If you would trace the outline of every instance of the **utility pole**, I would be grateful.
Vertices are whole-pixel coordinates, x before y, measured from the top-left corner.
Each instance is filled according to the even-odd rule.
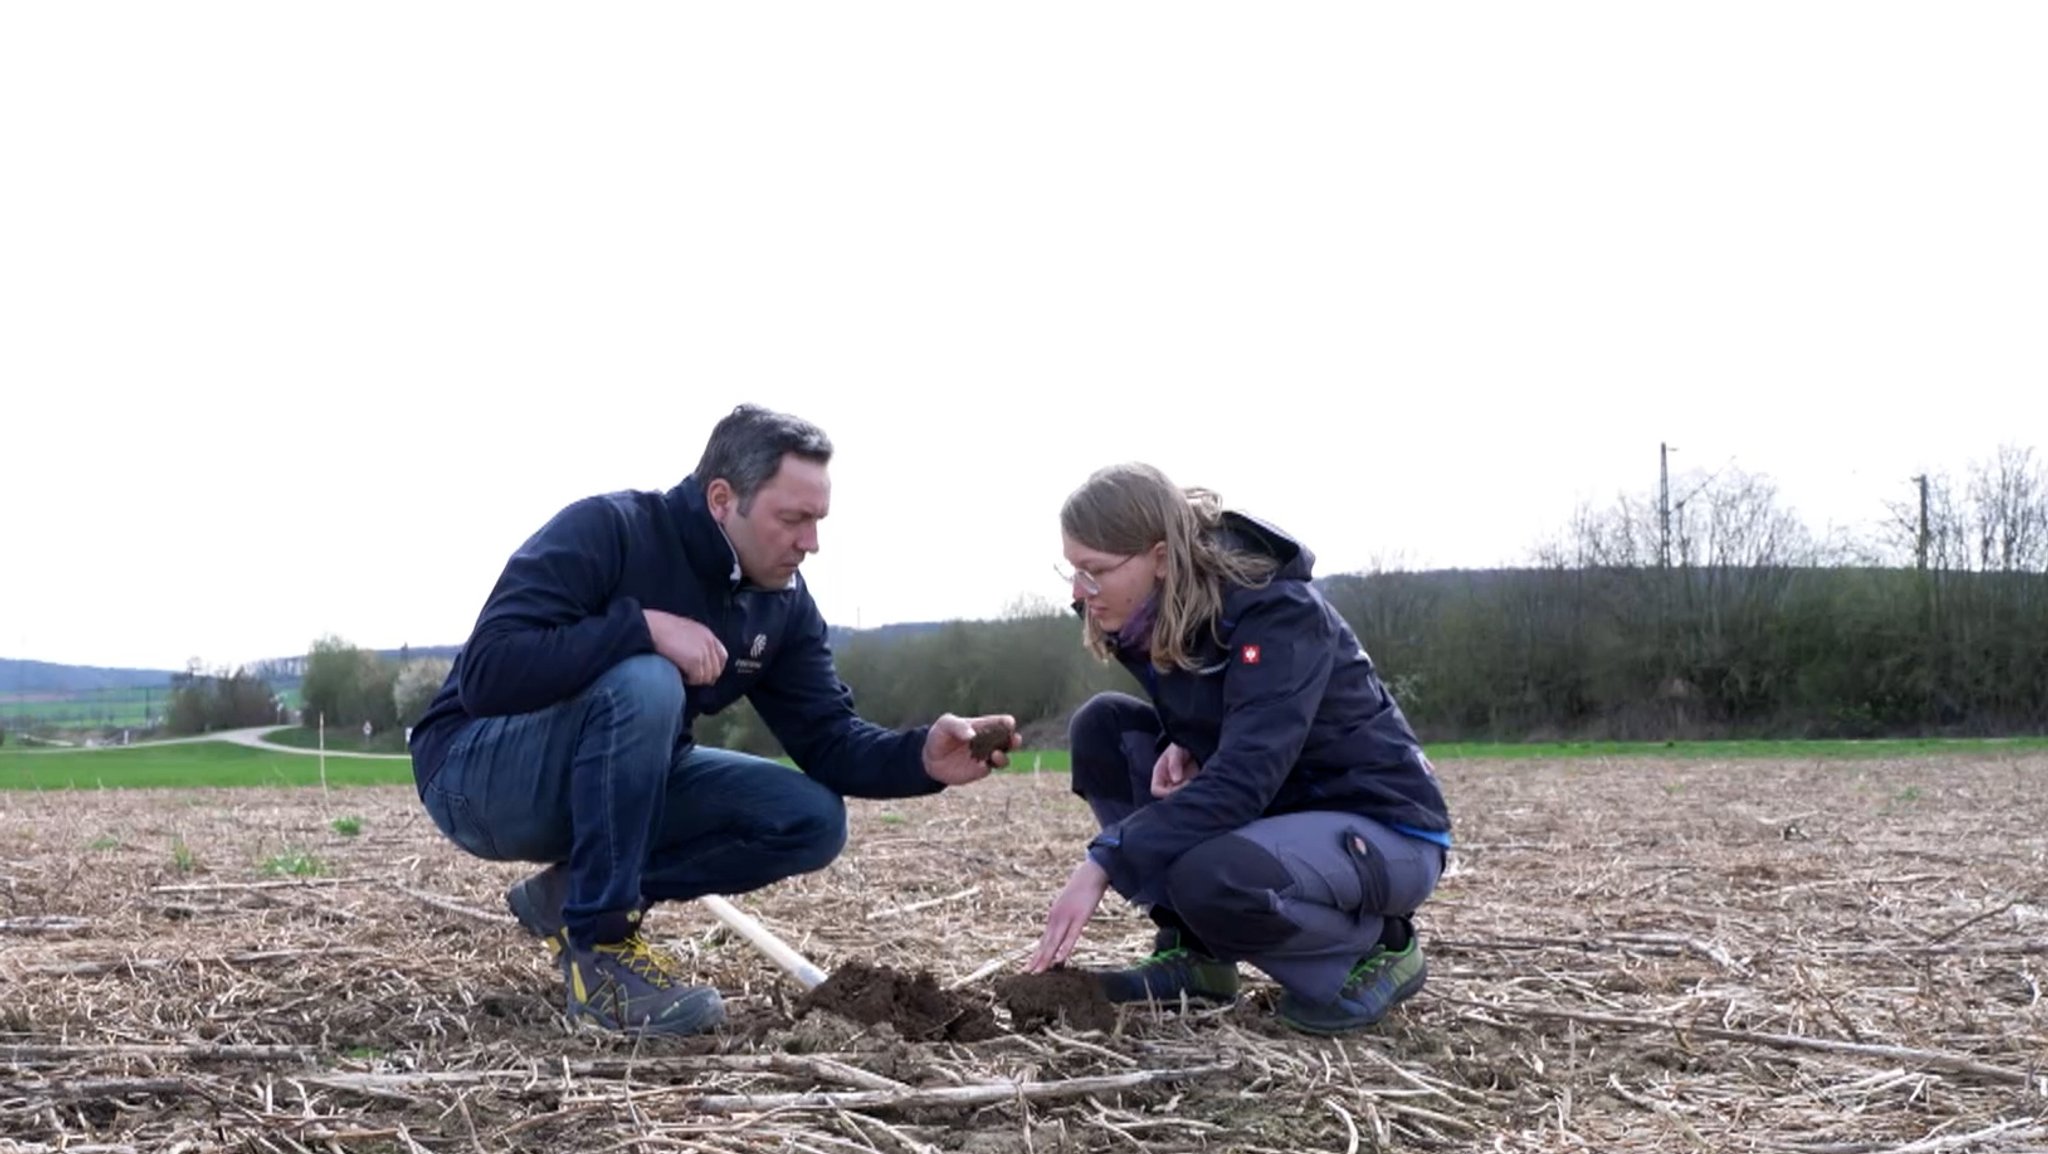
[[[1931,538],[1929,514],[1929,478],[1923,473],[1912,478],[1918,490],[1919,512],[1918,531],[1915,544],[1916,565],[1919,576],[1916,581],[1922,601],[1923,625],[1927,637],[1931,639],[1938,629],[1937,583],[1928,576],[1931,547]]]
[[[1918,487],[1919,508],[1918,534],[1916,544],[1916,565],[1919,570],[1926,571],[1930,544],[1929,512],[1928,503],[1928,478],[1924,473],[1913,478]]]
[[[1668,568],[1670,563],[1670,513],[1668,467],[1669,445],[1660,442],[1659,539],[1659,568]]]

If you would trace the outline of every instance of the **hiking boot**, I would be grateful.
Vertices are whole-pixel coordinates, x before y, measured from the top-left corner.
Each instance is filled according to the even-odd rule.
[[[1228,1004],[1236,1000],[1239,990],[1239,976],[1235,963],[1218,960],[1173,929],[1161,929],[1155,939],[1155,951],[1132,968],[1097,974],[1107,1000],[1113,1003],[1154,1001],[1178,1004],[1184,993],[1189,1000]]]
[[[1425,984],[1428,967],[1417,938],[1412,936],[1399,952],[1378,947],[1352,968],[1345,984],[1332,1002],[1311,1005],[1290,992],[1282,995],[1278,1007],[1279,1017],[1290,1026],[1309,1033],[1333,1035],[1377,1024],[1395,1005],[1419,992]]]
[[[634,1035],[671,1035],[699,1033],[713,1029],[726,1020],[722,999],[715,988],[685,984],[675,960],[651,948],[637,931],[623,941],[599,944],[587,950],[569,946],[564,963],[568,1016],[572,1023],[587,1021],[603,1029]]]
[[[565,863],[556,863],[512,885],[506,893],[507,905],[523,930],[545,942],[552,953],[559,955],[568,944],[563,908],[567,899],[570,872]]]

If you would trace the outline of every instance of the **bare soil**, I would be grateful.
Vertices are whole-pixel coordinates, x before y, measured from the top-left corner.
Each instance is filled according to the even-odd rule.
[[[888,967],[877,967],[855,960],[839,965],[820,986],[806,993],[799,1002],[798,1016],[822,1009],[866,1026],[888,1024],[903,1037],[919,1040],[983,1041],[996,1035],[998,1028],[986,1004],[940,989],[929,971],[907,974]]]
[[[734,900],[835,978],[809,995],[699,905],[657,907],[647,932],[727,996],[731,1023],[711,1037],[634,1041],[569,1028],[558,970],[506,913],[502,893],[524,868],[469,859],[438,836],[407,789],[0,793],[0,1150],[861,1151],[1764,1150],[1819,1154],[2048,1150],[2048,757],[1958,760],[1442,762],[1460,849],[1418,926],[1431,967],[1428,988],[1375,1029],[1336,1040],[1295,1035],[1273,1017],[1277,988],[1249,966],[1238,1005],[1190,1012],[1095,1005],[1061,975],[1016,977],[1092,826],[1062,775],[1006,774],[929,799],[852,803],[848,851],[827,869]],[[1082,938],[1075,965],[1121,965],[1149,950],[1151,923],[1112,895]]]
[[[1009,1011],[1014,1028],[1022,1030],[1061,1025],[1084,1031],[1113,1029],[1117,1021],[1117,1008],[1107,999],[1101,985],[1084,972],[1061,968],[1042,973],[1015,974],[998,979],[995,984],[996,999]]]

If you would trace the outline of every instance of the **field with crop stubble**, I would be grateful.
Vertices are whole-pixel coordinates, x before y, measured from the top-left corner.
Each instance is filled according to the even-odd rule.
[[[522,868],[470,861],[439,838],[406,787],[15,793],[0,796],[1,1150],[65,1149],[842,1151],[1579,1150],[2007,1151],[2048,1147],[2048,802],[2048,756],[2030,751],[1965,759],[1441,761],[1462,848],[1420,927],[1433,966],[1429,988],[1377,1029],[1339,1042],[1300,1037],[1273,1020],[1274,988],[1247,966],[1248,997],[1234,1008],[1190,1015],[1127,1009],[1104,1022],[1048,1022],[997,996],[1092,827],[1061,773],[1007,775],[930,800],[852,803],[849,850],[830,868],[736,901],[824,969],[862,977],[931,975],[921,1004],[948,1008],[867,1025],[824,1010],[699,905],[661,907],[648,928],[727,995],[732,1021],[718,1036],[639,1043],[568,1031],[548,955],[511,925],[500,895]],[[1150,924],[1113,896],[1085,935],[1077,962],[1100,965],[1143,953]]]

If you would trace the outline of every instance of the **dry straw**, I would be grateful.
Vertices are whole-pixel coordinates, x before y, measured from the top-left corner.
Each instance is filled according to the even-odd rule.
[[[567,1031],[554,969],[504,914],[501,893],[518,869],[469,861],[440,841],[404,788],[351,793],[362,835],[340,836],[315,791],[10,794],[0,814],[0,1151],[982,1151],[1743,1150],[1855,1154],[2048,1150],[2048,839],[2041,757],[1964,762],[1444,764],[1462,850],[1422,925],[1433,968],[1427,992],[1374,1032],[1333,1043],[1289,1034],[1271,1018],[1272,987],[1247,968],[1249,997],[1235,1009],[1187,1014],[1128,1011],[1112,1031],[1032,1030],[969,1044],[930,1043],[800,1009],[796,985],[700,906],[664,907],[650,929],[728,996],[734,1022],[718,1037],[637,1043]],[[744,897],[764,926],[825,969],[854,960],[932,974],[940,985],[992,1004],[992,983],[1014,970],[1090,827],[1060,775],[1019,774],[919,802],[854,802],[851,846],[831,869]],[[1149,939],[1147,922],[1112,899],[1082,942],[1084,964],[1136,956]],[[290,854],[319,862],[317,876],[278,876],[264,866]]]

